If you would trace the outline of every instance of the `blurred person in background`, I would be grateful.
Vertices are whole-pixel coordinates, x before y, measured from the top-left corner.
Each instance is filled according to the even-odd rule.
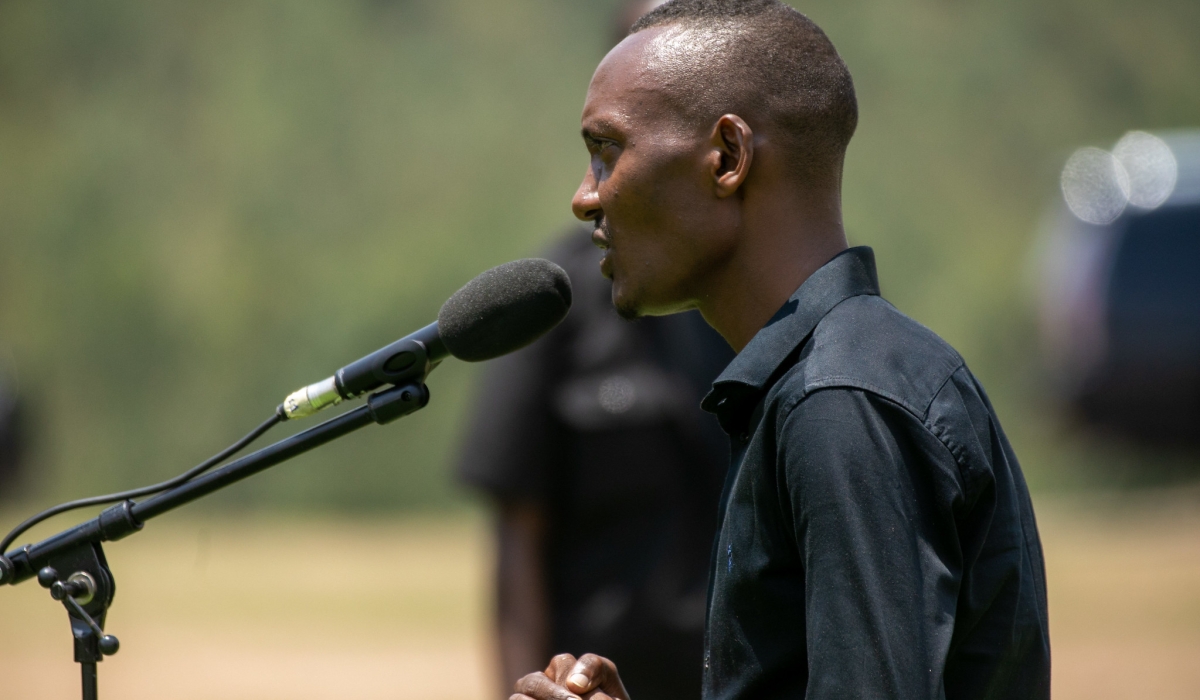
[[[697,697],[700,691],[707,574],[728,449],[716,419],[699,409],[700,400],[734,353],[696,312],[624,322],[612,307],[610,282],[598,273],[601,252],[591,242],[591,226],[573,226],[545,255],[568,271],[574,286],[573,308],[566,320],[539,343],[489,365],[458,469],[461,480],[487,494],[495,504],[498,551],[496,590],[497,626],[503,697],[519,677],[543,667],[550,653],[599,651],[619,663],[628,688],[645,698]],[[632,23],[662,1],[625,3],[614,22],[614,45],[624,37]]]
[[[17,487],[20,475],[24,446],[22,426],[22,412],[16,389],[16,383],[6,376],[4,368],[0,366],[0,501],[9,498]]]

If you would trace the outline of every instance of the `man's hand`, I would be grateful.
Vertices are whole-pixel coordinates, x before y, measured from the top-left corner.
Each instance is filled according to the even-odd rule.
[[[593,654],[585,654],[577,660],[569,654],[561,654],[553,658],[544,672],[531,673],[520,679],[514,686],[515,693],[508,700],[630,700],[624,687],[613,661]]]

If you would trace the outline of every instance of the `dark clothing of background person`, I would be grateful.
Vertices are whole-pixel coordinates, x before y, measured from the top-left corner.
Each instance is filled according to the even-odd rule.
[[[699,697],[707,576],[719,496],[728,460],[728,446],[717,422],[699,409],[699,402],[734,353],[696,312],[627,322],[619,317],[611,304],[611,283],[598,273],[599,252],[590,241],[590,229],[580,226],[547,254],[572,277],[574,302],[566,321],[534,345],[490,364],[459,468],[460,478],[504,504],[529,502],[544,512],[543,573],[549,616],[548,648],[539,654],[598,652],[616,661],[631,694],[648,699]]]
[[[880,297],[871,249],[855,247],[839,255],[809,277],[717,379],[703,406],[716,414],[732,441],[733,459],[724,489],[711,583],[705,656],[705,699],[792,697],[818,700],[847,698],[1036,700],[1049,697],[1050,657],[1043,557],[1029,494],[1020,467],[987,397],[958,354],[933,333],[900,313]]]

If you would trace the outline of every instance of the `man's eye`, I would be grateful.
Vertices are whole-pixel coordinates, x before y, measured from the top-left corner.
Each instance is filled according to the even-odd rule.
[[[613,140],[606,138],[588,134],[585,134],[584,139],[585,144],[588,150],[596,152],[616,143]]]
[[[614,142],[605,140],[597,142],[594,152],[597,155],[603,158],[614,156],[617,151],[617,144]]]

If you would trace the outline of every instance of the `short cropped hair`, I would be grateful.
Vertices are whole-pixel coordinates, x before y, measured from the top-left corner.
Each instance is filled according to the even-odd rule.
[[[748,119],[761,118],[780,140],[799,172],[811,175],[833,169],[839,178],[845,151],[858,123],[857,101],[851,75],[826,34],[809,18],[778,0],[672,0],[643,15],[630,29],[630,35],[658,26],[681,31],[672,50],[680,55],[664,64],[670,91],[687,118],[716,120],[722,114],[733,113]]]

